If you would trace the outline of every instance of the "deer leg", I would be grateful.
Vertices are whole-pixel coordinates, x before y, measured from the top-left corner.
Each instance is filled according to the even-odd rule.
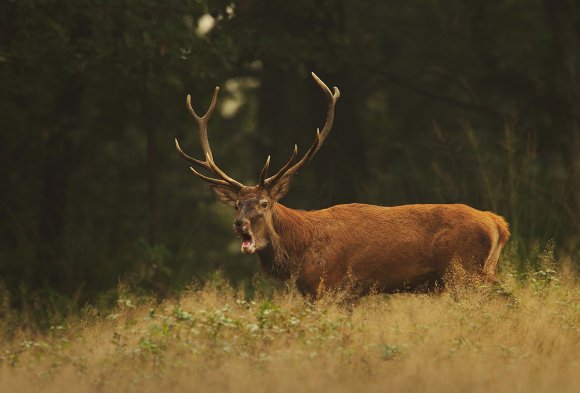
[[[445,281],[451,278],[468,280],[473,279],[488,282],[496,282],[495,271],[492,275],[486,267],[493,251],[492,245],[492,241],[488,235],[479,231],[467,232],[461,232],[450,230],[446,230],[436,238],[434,246],[434,253],[435,269],[439,277]]]

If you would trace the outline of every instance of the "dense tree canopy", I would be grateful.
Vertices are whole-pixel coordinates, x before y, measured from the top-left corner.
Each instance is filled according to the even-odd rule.
[[[83,297],[114,286],[121,279],[161,292],[221,268],[233,279],[249,279],[257,268],[256,260],[239,256],[238,244],[231,232],[231,208],[219,204],[206,185],[192,176],[173,148],[173,138],[178,136],[189,153],[201,152],[183,99],[190,92],[195,107],[205,111],[214,85],[223,86],[217,112],[210,124],[210,138],[217,162],[233,176],[254,183],[266,155],[272,154],[274,167],[286,161],[294,143],[305,150],[324,118],[324,99],[309,77],[310,70],[341,90],[334,129],[313,164],[298,176],[284,204],[308,210],[345,202],[388,204],[459,202],[497,211],[508,219],[520,254],[530,259],[529,246],[553,239],[559,252],[577,256],[580,251],[580,7],[575,1],[443,1],[439,0],[387,1],[263,1],[146,0],[102,1],[27,0],[3,2],[0,14],[0,233],[0,279],[14,292],[61,293]]]

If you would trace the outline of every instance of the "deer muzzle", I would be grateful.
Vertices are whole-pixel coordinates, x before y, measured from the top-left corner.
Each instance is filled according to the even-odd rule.
[[[248,220],[242,219],[240,220],[236,220],[234,227],[238,237],[241,239],[241,252],[247,254],[253,254],[256,250],[256,246],[255,239],[251,230]]]

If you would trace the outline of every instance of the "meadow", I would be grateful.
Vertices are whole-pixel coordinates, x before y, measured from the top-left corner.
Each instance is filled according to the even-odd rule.
[[[1,2],[0,21],[0,355],[0,392],[354,392],[580,392],[580,42],[580,1],[371,1],[172,0],[110,1],[30,0]],[[259,274],[256,258],[243,255],[232,231],[234,210],[216,199],[211,189],[195,178],[175,149],[174,137],[191,156],[204,159],[196,126],[184,102],[189,94],[194,110],[206,112],[216,85],[221,88],[207,136],[219,167],[242,183],[255,185],[266,157],[271,157],[271,172],[283,166],[295,145],[302,156],[328,113],[324,97],[310,77],[310,71],[341,91],[329,139],[297,178],[282,204],[307,211],[352,202],[389,206],[422,203],[460,203],[499,214],[508,221],[511,237],[500,257],[500,287],[487,287],[454,271],[444,292],[375,294],[358,299],[334,292],[313,303],[304,299],[291,284],[272,283]]]
[[[576,392],[580,382],[580,287],[568,263],[549,263],[523,274],[504,268],[501,275],[504,290],[478,285],[451,285],[448,290],[437,294],[376,294],[354,301],[341,300],[337,294],[329,295],[314,303],[306,301],[290,286],[273,290],[265,289],[251,295],[242,288],[234,288],[218,276],[202,284],[195,284],[175,298],[159,302],[120,288],[116,306],[106,314],[87,304],[79,316],[44,330],[17,326],[15,313],[4,309],[0,347],[0,385],[5,392],[105,392],[109,391],[138,392],[207,392],[381,391],[436,392]]]

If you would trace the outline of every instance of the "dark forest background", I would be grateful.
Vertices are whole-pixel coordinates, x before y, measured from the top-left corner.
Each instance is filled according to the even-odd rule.
[[[267,154],[272,154],[274,168],[286,162],[295,142],[303,152],[324,120],[325,98],[310,77],[310,70],[341,91],[332,133],[312,164],[295,179],[292,190],[282,203],[294,208],[315,209],[349,201],[388,205],[416,203],[463,203],[504,214],[512,228],[511,248],[524,266],[550,241],[556,253],[578,259],[580,248],[580,9],[579,1],[501,0],[324,1],[84,0],[3,0],[0,5],[0,275],[3,293],[10,293],[14,305],[64,304],[74,308],[107,293],[122,282],[162,295],[219,270],[235,282],[249,281],[258,270],[256,258],[242,256],[231,228],[233,214],[230,207],[219,204],[206,184],[194,177],[173,146],[177,136],[186,151],[201,159],[199,141],[184,99],[189,92],[199,113],[206,110],[215,84],[222,87],[217,109],[208,128],[216,162],[236,179],[254,184]]]

